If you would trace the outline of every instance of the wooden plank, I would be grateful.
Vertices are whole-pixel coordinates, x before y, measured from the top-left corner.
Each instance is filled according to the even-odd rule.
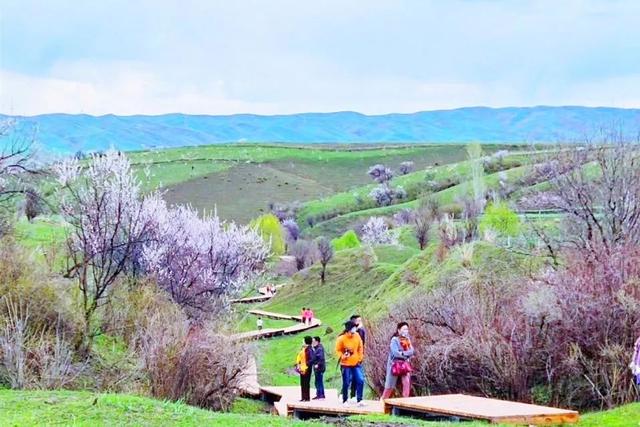
[[[457,416],[462,418],[483,420],[495,423],[520,423],[536,425],[542,425],[558,423],[576,423],[579,418],[578,412],[569,410],[515,402],[458,394],[440,395],[417,397],[389,399],[385,400],[385,412],[390,413],[396,408],[433,415]]]
[[[384,414],[384,404],[377,400],[363,400],[365,406],[352,405],[346,406],[342,404],[341,399],[334,401],[330,401],[292,402],[287,403],[288,410],[293,412],[299,418],[308,415],[314,416],[323,415],[343,416],[360,415]]]
[[[301,391],[299,386],[264,386],[260,388],[260,393],[263,401],[272,402],[277,413],[282,416],[287,416],[294,412],[287,407],[288,403],[294,402],[298,402],[301,397]],[[326,401],[338,403],[338,390],[334,389],[325,389]],[[315,396],[316,392],[312,387],[310,392],[311,396]]]
[[[301,316],[290,315],[286,314],[279,313],[266,311],[257,309],[253,309],[248,312],[253,315],[268,318],[280,320],[291,320],[301,322]]]

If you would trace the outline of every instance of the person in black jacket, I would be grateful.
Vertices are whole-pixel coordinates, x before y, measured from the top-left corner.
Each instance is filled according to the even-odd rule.
[[[326,369],[325,354],[323,346],[322,346],[320,337],[317,336],[312,339],[312,361],[313,371],[315,375],[315,381],[316,395],[313,400],[325,399],[323,376]]]

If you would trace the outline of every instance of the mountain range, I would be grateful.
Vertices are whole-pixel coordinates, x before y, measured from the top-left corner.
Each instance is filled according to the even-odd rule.
[[[122,116],[112,115],[94,116],[82,114],[49,114],[33,116],[16,116],[0,115],[0,119],[16,119],[18,132],[36,129],[39,149],[60,153],[72,153],[80,150],[88,152],[102,150],[112,147],[122,150],[135,150],[232,142],[334,143],[415,142],[459,143],[472,141],[513,143],[520,142],[562,142],[578,141],[602,128],[615,128],[636,135],[640,129],[640,109],[571,106],[561,107],[536,106],[499,108],[471,107],[448,110],[427,111],[405,114],[366,115],[354,112],[310,113],[265,116],[249,114],[240,114],[223,116],[175,114]]]

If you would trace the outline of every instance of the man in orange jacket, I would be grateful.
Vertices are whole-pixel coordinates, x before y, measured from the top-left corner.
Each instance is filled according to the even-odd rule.
[[[361,366],[364,350],[362,340],[357,331],[357,325],[351,321],[345,322],[345,331],[338,337],[335,349],[340,362],[342,375],[342,396],[343,404],[348,405],[349,390],[351,383],[355,381],[356,389],[356,396],[358,405],[362,406],[364,383],[364,378]]]

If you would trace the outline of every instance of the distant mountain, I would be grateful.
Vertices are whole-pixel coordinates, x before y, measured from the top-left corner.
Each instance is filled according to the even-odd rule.
[[[18,120],[20,129],[32,129],[37,126],[39,144],[44,150],[62,153],[103,150],[112,147],[125,150],[171,147],[229,142],[285,142],[308,143],[331,142],[365,143],[378,142],[431,142],[448,143],[473,141],[486,142],[550,142],[579,140],[599,128],[615,126],[633,134],[640,130],[640,109],[573,107],[541,107],[497,108],[476,107],[420,112],[409,114],[391,114],[371,116],[353,112],[317,113],[265,116],[246,114],[219,116],[172,114],[153,116],[125,116],[107,115],[103,116],[52,114],[25,117],[0,115],[0,119],[12,117]]]

